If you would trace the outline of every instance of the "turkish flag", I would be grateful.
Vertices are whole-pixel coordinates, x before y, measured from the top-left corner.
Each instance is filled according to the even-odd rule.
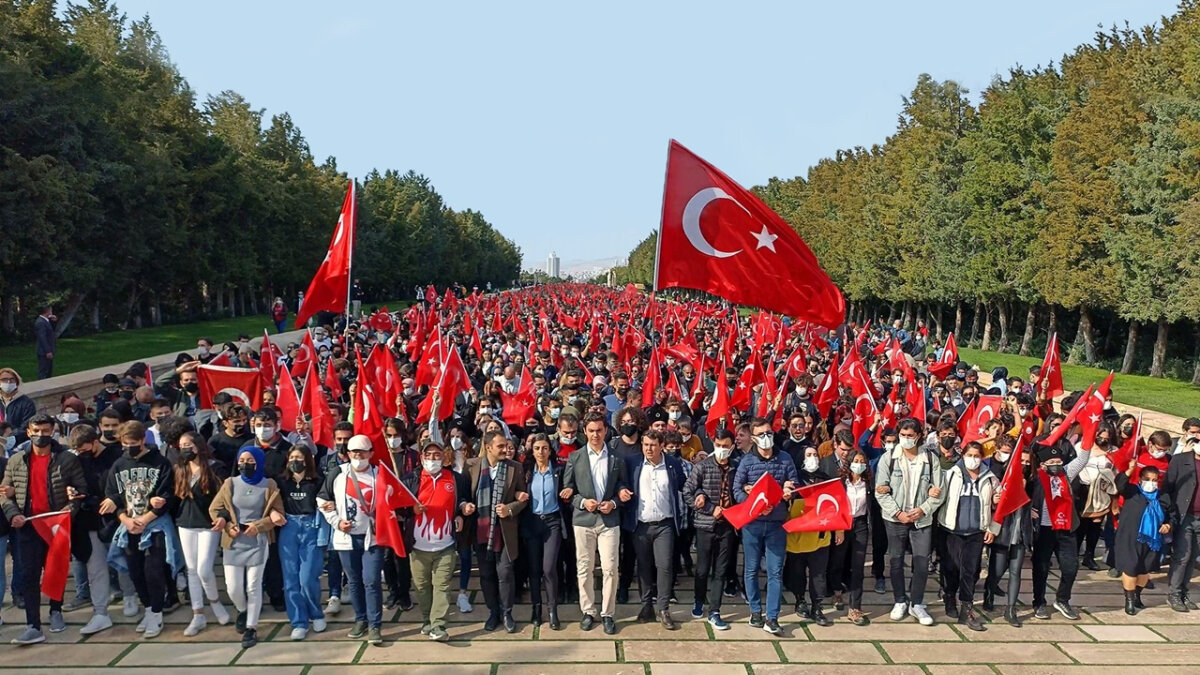
[[[957,347],[953,332],[948,335],[941,355],[936,362],[930,365],[928,369],[930,373],[940,379],[945,379],[949,373],[953,370],[959,359]]]
[[[306,374],[306,381],[302,406],[302,411],[311,416],[312,435],[314,442],[327,448],[332,448],[334,444],[333,428],[336,422],[330,410],[321,387],[317,385],[317,377],[315,368],[310,364]]]
[[[712,402],[709,408],[705,426],[710,438],[715,435],[721,417],[727,417],[730,409],[726,369],[718,363],[717,369],[718,373],[715,391]],[[728,419],[724,424],[728,427]]]
[[[260,360],[259,369],[264,388],[270,388],[275,386],[276,378],[278,374],[279,352],[271,341],[265,328],[260,349]]]
[[[838,355],[834,353],[829,369],[824,376],[819,387],[811,398],[823,419],[828,419],[839,396],[838,377]]]
[[[1046,400],[1052,400],[1058,395],[1065,392],[1062,377],[1062,372],[1057,334],[1051,336],[1041,368],[1038,390]]]
[[[798,494],[804,501],[805,508],[800,515],[785,522],[784,530],[790,533],[835,531],[852,529],[853,523],[853,511],[843,481],[839,479],[832,479],[811,485],[803,486],[798,489]]]
[[[970,442],[977,441],[985,436],[984,428],[988,422],[998,417],[1003,403],[1003,397],[996,395],[979,395],[964,413],[963,417],[959,422],[959,433],[964,446]]]
[[[424,398],[420,405],[415,424],[421,424],[430,420],[430,414],[436,414],[438,420],[445,420],[454,414],[454,398],[472,387],[465,368],[457,349],[452,348],[447,350],[445,365],[442,369],[437,383],[433,388],[440,392],[440,404],[437,411],[432,411],[432,393]]]
[[[854,398],[852,434],[855,439],[859,439],[874,421],[874,417],[878,410],[875,400],[875,389],[869,378],[861,361],[856,360],[851,362],[848,374],[850,384],[851,394]]]
[[[1110,373],[1098,388],[1087,398],[1087,402],[1078,419],[1081,427],[1081,434],[1080,445],[1082,450],[1091,450],[1094,444],[1095,433],[1104,415],[1104,402],[1110,392],[1114,374],[1111,370]]]
[[[329,389],[331,397],[335,400],[340,399],[344,393],[337,371],[333,364],[332,359],[326,363],[324,382],[324,386]]]
[[[424,351],[416,367],[414,378],[414,386],[418,387],[426,385],[432,386],[438,380],[443,363],[445,350],[440,327],[440,325],[435,328],[434,338],[425,345]]]
[[[380,464],[376,476],[375,491],[375,545],[391,547],[398,557],[406,557],[406,550],[396,514],[394,509],[414,506],[417,502],[415,497],[397,478],[386,464]]]
[[[371,459],[371,464],[378,464],[387,454],[387,448],[383,438],[383,418],[376,391],[361,359],[361,355],[356,353],[359,377],[356,382],[355,393],[355,399],[353,403],[353,424],[355,433],[367,436],[372,441],[373,451]]]
[[[366,362],[367,370],[379,398],[380,408],[384,416],[393,418],[398,416],[397,398],[402,391],[398,369],[392,351],[383,344],[376,344]]]
[[[197,368],[199,390],[200,408],[213,409],[212,399],[215,394],[224,392],[228,394],[237,402],[257,411],[262,405],[263,386],[260,372],[255,369],[202,365]]]
[[[1092,396],[1093,391],[1093,387],[1089,386],[1082,396],[1077,400],[1075,404],[1065,417],[1062,423],[1057,427],[1043,439],[1042,444],[1047,445],[1052,445],[1057,444],[1083,412]]]
[[[745,501],[722,511],[722,517],[736,529],[740,529],[760,516],[772,510],[783,499],[782,488],[769,472],[764,472],[753,485]]]
[[[386,306],[384,306],[375,313],[371,315],[368,321],[369,325],[375,330],[379,332],[392,333],[395,327],[395,323]]]
[[[219,366],[227,366],[232,367],[233,363],[227,351],[222,351],[218,356],[209,361],[206,365]]]
[[[994,510],[993,521],[1002,524],[1004,519],[1010,514],[1016,511],[1031,500],[1025,490],[1024,477],[1021,462],[1022,448],[1026,447],[1024,439],[1020,438],[1011,456],[1001,483],[999,500]]]
[[[797,232],[753,194],[674,140],[670,143],[655,274],[655,289],[682,287],[706,291],[742,305],[761,307],[833,329],[844,321],[845,301],[839,289],[835,286]]]
[[[790,381],[796,377],[807,372],[807,355],[802,346],[797,346],[787,361],[786,372],[786,378]]]
[[[297,313],[295,327],[304,326],[310,317],[321,311],[344,312],[348,303],[349,279],[356,225],[355,182],[350,181],[335,230],[327,253],[305,293],[303,302]]]
[[[305,331],[303,337],[293,358],[291,368],[293,372],[302,372],[306,371],[310,363],[316,363],[316,350],[309,332]]]
[[[46,554],[41,586],[42,592],[53,600],[61,602],[64,595],[70,563],[71,520],[69,511],[60,511],[29,517],[26,522],[31,524],[47,545],[48,549]]]
[[[657,347],[652,347],[650,357],[645,367],[641,389],[643,394],[642,397],[642,407],[647,408],[652,407],[655,403],[655,395],[658,388],[662,385],[661,370],[661,364]]]
[[[531,374],[527,365],[523,367],[517,392],[511,395],[501,391],[500,395],[502,401],[504,422],[510,426],[523,426],[527,420],[535,416],[536,400],[536,393],[533,387]]]
[[[276,406],[280,412],[280,427],[285,431],[292,432],[296,430],[296,421],[301,412],[300,396],[296,391],[293,378],[285,373],[279,380],[276,399]]]

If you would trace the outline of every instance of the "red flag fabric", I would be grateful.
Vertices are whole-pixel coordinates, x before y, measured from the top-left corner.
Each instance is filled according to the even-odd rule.
[[[335,400],[340,399],[344,393],[339,376],[331,360],[326,365],[324,381],[324,386],[329,389],[331,397]]]
[[[436,387],[440,393],[440,404],[437,411],[431,411],[433,395],[426,396],[421,403],[415,422],[420,425],[431,419],[430,415],[435,413],[440,421],[448,418],[454,413],[454,400],[457,395],[470,389],[471,385],[464,365],[456,349],[448,349],[445,365],[442,369]]]
[[[523,426],[528,419],[535,416],[536,408],[536,393],[533,387],[532,376],[527,365],[522,368],[519,386],[517,392],[511,395],[501,391],[501,396],[503,411],[503,420],[510,426]]]
[[[997,418],[1003,405],[1003,397],[998,395],[979,395],[972,403],[959,422],[960,435],[964,446],[970,442],[976,441],[984,437],[984,428],[990,420]]]
[[[924,425],[926,423],[927,409],[926,403],[925,388],[917,384],[915,378],[907,381],[907,388],[905,400],[910,410],[910,416],[918,420]]]
[[[222,351],[221,353],[207,363],[206,365],[217,366],[225,366],[232,367],[233,363],[227,351]]]
[[[800,515],[785,522],[784,528],[788,533],[834,531],[851,529],[853,525],[853,511],[843,481],[839,479],[832,479],[819,483],[800,487],[797,494],[804,499],[804,509]]]
[[[306,324],[309,318],[321,311],[344,312],[346,308],[350,271],[356,228],[355,182],[350,181],[335,230],[327,253],[305,293],[303,302],[297,313],[295,326],[298,328]]]
[[[844,321],[845,302],[841,291],[835,286],[796,231],[752,193],[674,140],[670,142],[660,231],[656,260],[654,289],[681,287],[706,291],[742,305],[761,307],[833,329]]]
[[[1002,524],[1004,519],[1031,500],[1026,492],[1021,462],[1022,447],[1026,447],[1023,440],[1018,440],[1017,446],[1012,455],[1001,483],[999,501],[996,505],[993,516],[994,522]]]
[[[291,368],[293,372],[304,372],[307,370],[309,363],[316,363],[316,350],[309,332],[305,331],[295,355],[293,357]]]
[[[414,386],[418,387],[426,385],[432,385],[438,381],[442,369],[445,349],[439,324],[434,333],[434,338],[425,345],[424,351],[416,367],[414,378]]]
[[[417,501],[412,494],[396,477],[385,463],[381,463],[376,474],[375,495],[375,545],[390,547],[398,557],[406,557],[406,552],[395,509],[415,505]]]
[[[398,369],[392,351],[382,344],[376,344],[368,358],[367,366],[376,393],[377,393],[382,414],[386,417],[397,417],[398,413],[397,397],[402,393],[402,388]]]
[[[930,365],[928,371],[939,379],[945,379],[949,373],[953,370],[959,359],[957,347],[953,332],[948,335],[941,355],[936,362]]]
[[[279,354],[270,338],[265,328],[264,330],[262,342],[259,349],[260,357],[259,371],[262,379],[264,388],[274,388],[278,372]]]
[[[215,394],[223,392],[229,394],[235,401],[257,411],[262,405],[263,385],[259,371],[255,369],[202,365],[197,368],[199,390],[200,408],[213,409],[212,399]]]
[[[312,435],[314,442],[332,450],[334,443],[334,437],[333,428],[336,422],[322,391],[321,387],[317,385],[316,369],[310,364],[306,374],[306,384],[304,388],[303,412],[311,416]]]
[[[388,451],[383,436],[383,418],[374,387],[361,360],[361,355],[356,354],[358,361],[358,369],[359,377],[356,383],[355,392],[353,425],[356,434],[365,435],[371,439],[373,448],[371,463],[377,465],[387,455]]]
[[[61,602],[64,595],[70,563],[71,520],[69,511],[61,511],[30,517],[27,521],[37,532],[48,546],[41,585],[42,592],[52,599]]]
[[[721,418],[728,416],[730,406],[729,401],[726,369],[719,362],[717,366],[718,374],[716,382],[716,388],[706,421],[706,429],[711,439],[715,434]],[[728,425],[728,419],[724,424]]]
[[[1084,410],[1093,393],[1093,387],[1090,385],[1083,395],[1078,399],[1061,424],[1041,442],[1046,445],[1052,445],[1060,441]]]
[[[276,406],[280,412],[280,426],[284,431],[293,432],[296,428],[296,421],[301,412],[300,396],[296,391],[293,378],[286,374],[279,379],[276,398]]]
[[[723,517],[734,527],[739,530],[760,516],[774,508],[783,499],[782,488],[769,472],[763,474],[753,485],[745,501],[723,510]]]
[[[662,385],[661,378],[661,365],[657,347],[652,347],[651,354],[646,366],[641,384],[642,394],[642,408],[648,408],[654,405],[655,401],[655,394],[658,387]]]
[[[1051,336],[1041,368],[1038,390],[1046,400],[1051,400],[1065,392],[1062,377],[1062,372],[1057,334]]]
[[[1104,402],[1111,390],[1111,385],[1115,374],[1111,370],[1109,374],[1099,387],[1087,398],[1087,402],[1078,419],[1081,427],[1081,434],[1080,445],[1082,450],[1091,450],[1094,444],[1094,437],[1097,429],[1104,416]]]
[[[859,439],[874,421],[874,417],[878,410],[875,400],[875,390],[861,362],[857,360],[850,363],[848,374],[850,382],[851,394],[854,398],[854,415],[852,425],[852,433],[855,439]]]
[[[839,396],[838,377],[838,355],[834,353],[829,369],[820,384],[812,399],[823,419],[828,419]]]

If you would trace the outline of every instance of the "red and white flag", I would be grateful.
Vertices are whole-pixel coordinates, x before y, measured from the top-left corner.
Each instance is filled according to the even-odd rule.
[[[998,395],[979,395],[968,407],[959,423],[959,434],[964,446],[970,442],[977,441],[985,436],[984,427],[993,419],[997,419],[1003,404],[1003,397]]]
[[[948,335],[942,352],[937,361],[929,366],[929,373],[940,379],[945,379],[954,368],[959,359],[957,347],[953,332]]]
[[[234,401],[255,410],[262,406],[263,383],[259,370],[255,369],[220,366],[202,365],[197,367],[200,408],[213,409],[213,396],[218,393],[228,393]]]
[[[27,524],[32,525],[45,542],[48,548],[46,555],[41,587],[43,593],[53,600],[61,602],[64,595],[70,563],[71,520],[69,511],[58,511],[34,516],[27,519]]]
[[[853,511],[846,490],[845,485],[841,479],[832,479],[815,484],[800,487],[797,492],[804,501],[804,509],[800,515],[785,522],[784,530],[790,533],[848,530],[853,527]]]
[[[1047,400],[1052,400],[1057,396],[1065,392],[1062,376],[1062,371],[1057,333],[1051,335],[1041,368],[1037,390]]]
[[[352,179],[347,190],[337,224],[326,255],[305,293],[303,302],[297,313],[295,327],[304,326],[310,317],[321,311],[344,312],[347,305],[350,269],[353,252],[356,224],[355,184]]]
[[[723,510],[722,515],[734,528],[740,529],[760,516],[768,512],[777,506],[783,498],[782,488],[771,474],[764,472],[752,486],[746,501]]]
[[[532,381],[532,376],[527,365],[522,368],[518,389],[514,394],[500,393],[503,409],[503,420],[510,426],[523,426],[529,418],[535,417],[537,396]]]
[[[1080,446],[1082,450],[1091,450],[1094,444],[1095,433],[1104,416],[1104,404],[1111,390],[1111,385],[1115,375],[1111,370],[1109,374],[1099,387],[1088,397],[1084,408],[1078,419],[1081,429]]]

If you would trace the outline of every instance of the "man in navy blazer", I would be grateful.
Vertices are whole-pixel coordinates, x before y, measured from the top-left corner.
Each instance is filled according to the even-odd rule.
[[[642,605],[637,619],[644,624],[657,618],[666,630],[678,629],[669,612],[669,601],[673,591],[674,577],[675,541],[683,525],[684,511],[679,498],[687,477],[682,462],[678,457],[663,453],[664,439],[662,432],[651,430],[644,433],[641,438],[642,454],[627,456],[625,460],[629,486],[635,496],[622,508],[622,528],[633,532]],[[651,602],[657,568],[657,607]]]

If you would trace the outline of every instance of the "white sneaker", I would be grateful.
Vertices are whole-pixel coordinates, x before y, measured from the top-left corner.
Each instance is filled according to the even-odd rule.
[[[157,612],[147,611],[145,627],[143,638],[150,639],[158,636],[163,631],[163,616],[162,612]]]
[[[331,596],[323,612],[328,615],[335,615],[339,613],[341,608],[341,602],[339,597],[335,596]]]
[[[192,637],[198,635],[207,625],[206,617],[202,614],[194,614],[192,619],[188,626],[184,629],[183,636]]]
[[[894,605],[890,615],[891,620],[896,621],[900,621],[904,619],[909,610],[906,602],[896,602]]]
[[[80,628],[80,634],[85,635],[95,634],[112,627],[113,625],[111,617],[107,615],[94,614],[84,626]]]
[[[294,628],[291,632],[291,640],[296,641],[300,641],[304,640],[307,636],[308,630],[304,628]]]
[[[473,608],[466,593],[460,592],[457,599],[457,606],[460,613],[469,613],[473,611]]]
[[[909,610],[909,614],[918,620],[921,625],[926,626],[932,626],[934,623],[933,617],[928,613],[925,604],[913,605]]]
[[[312,622],[312,630],[317,633],[324,632],[327,628],[327,624],[326,620],[322,619],[314,619]]]
[[[123,600],[123,612],[124,616],[129,617],[136,616],[138,613],[138,600],[136,596],[126,596]]]
[[[211,608],[214,615],[220,625],[227,625],[230,620],[230,615],[227,610],[220,601],[213,601],[211,604]]]
[[[139,633],[145,633],[149,619],[150,611],[146,610],[141,619],[135,627],[135,631]]]

